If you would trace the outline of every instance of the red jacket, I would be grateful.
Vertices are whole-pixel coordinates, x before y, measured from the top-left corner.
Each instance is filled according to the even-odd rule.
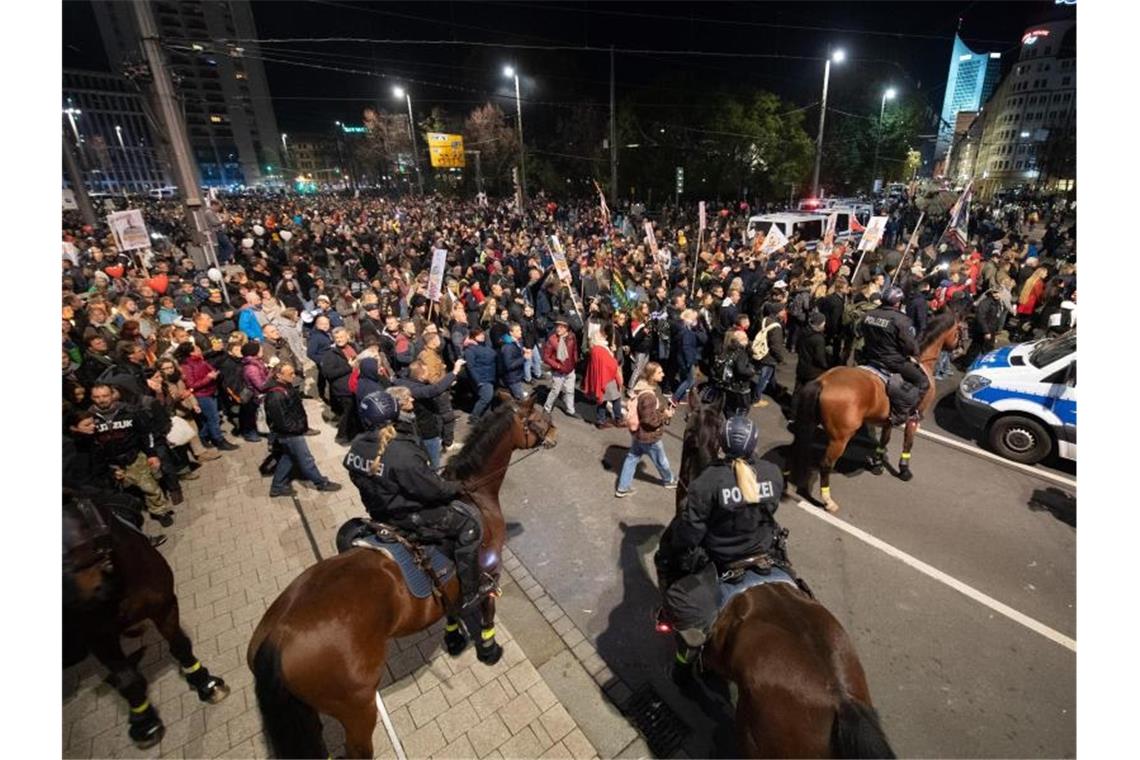
[[[209,378],[208,375],[215,370],[202,356],[191,354],[180,367],[186,387],[197,397],[211,397],[217,395],[217,378]]]
[[[542,359],[545,364],[550,367],[554,373],[564,375],[574,371],[578,353],[578,349],[575,335],[568,331],[566,337],[566,345],[568,356],[565,361],[559,361],[556,356],[558,340],[557,333],[552,333],[547,339],[542,350]]]
[[[617,361],[609,349],[602,346],[595,345],[591,347],[583,389],[585,393],[599,403],[603,398],[606,387],[610,381],[614,381],[620,391],[622,387],[621,373]]]

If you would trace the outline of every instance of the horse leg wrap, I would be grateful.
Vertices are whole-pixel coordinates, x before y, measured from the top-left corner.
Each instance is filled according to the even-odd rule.
[[[913,478],[913,473],[910,468],[910,462],[911,452],[903,452],[900,457],[899,468],[899,478],[907,482]]]
[[[493,665],[499,661],[503,653],[503,649],[495,640],[495,629],[493,627],[483,629],[476,647],[476,651],[477,659],[481,662],[488,665]]]
[[[128,733],[130,738],[139,747],[145,749],[157,745],[162,739],[165,733],[165,728],[157,713],[149,701],[144,699],[140,704],[130,707],[130,712]]]
[[[445,627],[444,643],[447,651],[450,656],[455,657],[462,653],[470,640],[461,622],[456,618],[453,622],[450,618]]]
[[[230,692],[222,678],[212,675],[198,660],[192,666],[183,668],[182,673],[187,682],[195,689],[200,700],[204,702],[219,702]]]

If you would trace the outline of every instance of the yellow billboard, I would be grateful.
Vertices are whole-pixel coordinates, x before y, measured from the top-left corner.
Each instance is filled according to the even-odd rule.
[[[431,164],[435,168],[465,168],[465,159],[462,135],[442,133],[428,133],[427,135]]]

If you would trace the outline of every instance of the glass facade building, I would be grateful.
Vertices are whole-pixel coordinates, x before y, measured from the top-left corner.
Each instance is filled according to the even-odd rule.
[[[951,146],[957,114],[963,111],[978,111],[989,98],[1001,78],[1001,52],[979,53],[972,50],[955,34],[947,79],[935,152],[935,160],[943,160]]]

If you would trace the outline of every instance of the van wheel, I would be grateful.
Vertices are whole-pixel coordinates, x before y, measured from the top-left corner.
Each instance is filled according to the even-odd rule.
[[[1037,421],[1027,417],[1017,416],[1008,416],[997,420],[989,427],[988,442],[991,449],[1005,458],[1024,464],[1036,464],[1049,455],[1053,447],[1052,440],[1047,430]]]

